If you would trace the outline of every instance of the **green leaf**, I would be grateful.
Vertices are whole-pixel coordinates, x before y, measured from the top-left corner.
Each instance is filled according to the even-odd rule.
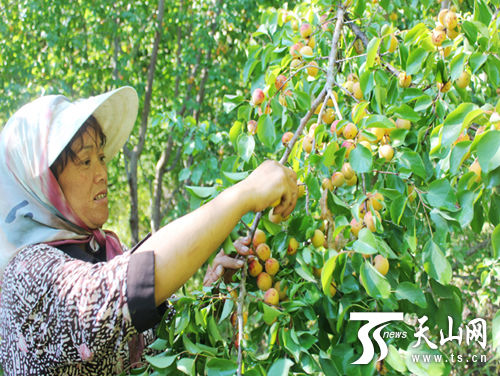
[[[452,275],[452,269],[446,257],[439,246],[430,239],[426,244],[424,248],[423,254],[424,268],[428,275],[437,281],[444,285],[446,285],[450,283]]]
[[[294,358],[297,363],[300,362],[301,347],[299,344],[299,340],[293,328],[281,331],[281,337],[283,345],[286,349]]]
[[[240,172],[232,172],[222,171],[222,173],[227,179],[233,183],[239,182],[240,181],[246,178],[249,174],[249,172],[248,171]]]
[[[182,338],[185,350],[194,355],[201,353],[202,353],[202,351],[200,347],[199,347],[190,340],[187,336],[188,335],[183,335]]]
[[[453,175],[457,174],[461,166],[469,153],[471,142],[469,141],[463,141],[456,144],[452,151],[450,159],[450,171]]]
[[[277,309],[268,305],[264,303],[262,303],[263,313],[263,319],[266,324],[270,325],[275,321],[277,317],[281,316],[283,313]]]
[[[161,369],[167,368],[174,362],[177,357],[177,355],[168,356],[163,353],[155,356],[151,356],[145,355],[145,358],[153,367]]]
[[[359,103],[355,106],[355,110],[352,119],[352,121],[356,124],[360,121],[362,117],[365,113],[365,110],[369,104],[368,102],[364,101]]]
[[[207,363],[205,369],[207,373],[207,376],[231,376],[235,374],[238,368],[238,364],[234,361],[228,359],[210,358]]]
[[[448,147],[457,139],[460,134],[462,130],[464,121],[469,113],[478,107],[471,103],[462,103],[453,111],[447,116],[445,120],[443,125],[442,138],[441,143],[443,147]]]
[[[394,124],[387,117],[383,115],[369,115],[363,119],[365,128],[394,128]]]
[[[424,294],[421,288],[412,283],[406,281],[399,284],[395,292],[395,295],[398,300],[406,299],[412,303],[417,305],[422,308],[427,308],[427,302]]]
[[[370,150],[361,144],[357,144],[354,150],[352,150],[349,156],[349,161],[353,169],[358,173],[362,173],[369,172],[372,167],[372,154]]]
[[[428,348],[424,340],[422,341],[419,347],[415,348],[416,342],[414,342],[409,345],[405,359],[406,365],[409,371],[417,376],[446,376],[450,374],[451,370],[451,365],[449,361],[441,351]],[[430,361],[423,357],[424,356],[429,356]]]
[[[230,299],[226,299],[224,304],[223,311],[220,318],[219,319],[218,323],[220,324],[232,313],[234,305],[233,301]]]
[[[427,27],[424,23],[419,23],[416,25],[410,30],[405,34],[405,36],[404,40],[405,44],[411,44],[419,38],[428,34],[429,33]]]
[[[475,0],[474,3],[474,21],[478,21],[487,26],[490,22],[492,17],[492,13],[491,11],[485,3],[481,0]]]
[[[315,283],[317,282],[315,277],[313,275],[309,269],[298,263],[295,265],[295,269],[294,269],[297,274],[305,280],[310,282]]]
[[[201,199],[205,199],[215,195],[217,192],[217,188],[215,187],[208,187],[190,186],[186,186],[186,190],[187,190],[194,196]]]
[[[496,313],[492,323],[492,347],[497,350],[497,354],[500,353],[500,311],[499,309]]]
[[[185,374],[194,376],[195,374],[195,359],[187,358],[183,358],[177,361],[177,369]]]
[[[311,99],[309,94],[303,91],[297,90],[294,93],[300,110],[308,110],[310,107],[311,103]]]
[[[411,88],[406,88],[403,93],[402,102],[405,103],[415,100],[424,95],[424,91],[418,88],[414,88],[410,87]]]
[[[323,374],[322,372],[323,375],[336,376],[340,376],[343,374],[342,373],[339,369],[335,363],[328,355],[323,353],[320,357],[319,360]]]
[[[417,122],[421,117],[418,113],[414,111],[411,107],[406,104],[402,104],[402,105],[392,110],[394,114],[398,117],[409,120],[413,122]]]
[[[163,351],[167,348],[168,344],[168,341],[164,339],[160,338],[157,338],[152,344],[148,346],[150,348],[159,351]]]
[[[466,190],[459,193],[458,197],[461,209],[459,213],[458,219],[460,224],[463,229],[470,224],[473,218],[474,214],[474,199],[476,198],[476,194],[474,191]]]
[[[370,296],[377,299],[388,299],[390,296],[391,287],[389,283],[386,278],[375,269],[369,262],[365,261],[360,271],[360,281],[363,286],[368,294]]]
[[[462,23],[462,28],[465,34],[465,35],[471,44],[475,45],[477,40],[477,36],[479,32],[477,29],[476,25],[469,21],[465,21],[463,22]]]
[[[244,99],[242,96],[234,95],[227,95],[227,93],[224,97],[224,101],[223,104],[225,112],[227,113],[231,112],[231,111],[242,103],[243,103]]]
[[[208,330],[214,341],[215,342],[223,342],[223,340],[213,316],[210,316],[208,319]]]
[[[390,212],[392,221],[398,225],[399,225],[406,206],[408,199],[401,196],[399,196],[393,200],[390,207]]]
[[[335,161],[335,154],[339,149],[339,145],[335,142],[330,142],[327,146],[325,151],[324,153],[323,164],[327,167],[333,166],[333,165]]]
[[[268,147],[272,148],[276,138],[275,128],[272,119],[270,115],[260,116],[258,123],[257,130],[258,137],[261,142]]]
[[[231,142],[235,148],[236,150],[237,145],[236,141],[242,130],[243,124],[239,121],[235,121],[235,122],[231,128],[229,133],[229,137]]]
[[[422,159],[419,154],[413,151],[406,149],[401,154],[400,159],[400,163],[406,167],[410,171],[423,179],[426,179],[426,170]]]
[[[492,245],[492,249],[493,255],[492,255],[494,259],[498,259],[500,256],[500,225],[497,225],[494,230],[491,237]]]
[[[475,45],[476,43],[479,32],[476,26],[473,22],[468,21],[464,21],[462,24],[462,28],[464,31],[465,35],[471,44]]]
[[[477,72],[486,61],[489,55],[478,52],[474,52],[470,57],[469,60],[469,64],[471,68],[473,74]]]
[[[367,70],[359,77],[360,85],[363,93],[365,97],[366,97],[369,92],[373,89],[374,85],[374,75],[372,71],[368,70]]]
[[[415,103],[414,110],[418,112],[419,111],[423,111],[425,110],[432,105],[433,101],[431,97],[427,95],[423,95],[417,99]]]
[[[293,364],[294,364],[292,360],[288,359],[280,359],[276,361],[275,361],[269,370],[267,374],[267,376],[288,376],[289,374],[289,370]]]
[[[362,228],[358,234],[358,240],[354,241],[353,248],[356,252],[363,254],[374,254],[378,253],[377,245],[378,246],[377,240],[375,236],[371,231],[366,228]]]
[[[452,81],[456,80],[461,74],[464,71],[465,54],[461,52],[455,56],[452,60],[450,64],[450,76]]]
[[[397,371],[401,373],[404,373],[407,369],[403,356],[399,353],[397,349],[391,344],[389,344],[388,347],[388,354],[386,359],[385,360],[389,365]]]
[[[320,186],[317,178],[313,174],[309,174],[306,178],[305,181],[306,185],[307,185],[310,196],[315,199],[319,199],[321,196]]]
[[[415,74],[421,70],[421,67],[428,54],[428,52],[423,48],[419,47],[411,52],[408,58],[407,63],[406,73],[410,75],[411,75]]]
[[[477,152],[479,163],[483,172],[487,173],[495,169],[500,166],[500,131],[489,131],[485,136],[480,139],[477,143],[474,148]]]
[[[329,292],[332,279],[333,272],[337,258],[338,255],[334,255],[336,256],[331,257],[323,266],[321,273],[321,281],[323,292],[325,295],[329,296],[330,292]]]
[[[238,155],[246,162],[248,162],[254,151],[255,147],[255,141],[253,136],[245,134],[243,134],[238,138],[237,145]]]
[[[428,192],[426,195],[428,201],[431,206],[437,208],[442,208],[451,211],[457,211],[458,209],[456,206],[457,199],[454,191],[446,177],[438,180],[433,181],[429,186]]]
[[[367,48],[366,69],[368,69],[372,67],[374,63],[376,55],[377,55],[379,46],[381,41],[379,38],[373,38],[368,44]]]
[[[486,70],[490,84],[495,87],[499,87],[500,85],[500,60],[495,57],[489,54],[488,59],[486,65]]]
[[[246,63],[243,72],[243,80],[245,84],[248,82],[248,79],[251,74],[259,62],[259,60],[249,59]]]

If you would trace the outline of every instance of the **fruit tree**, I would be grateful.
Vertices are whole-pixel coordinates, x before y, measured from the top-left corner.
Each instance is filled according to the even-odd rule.
[[[218,286],[177,300],[180,316],[164,333],[166,353],[150,359],[153,369],[173,370],[184,364],[192,373],[261,375],[294,374],[358,375],[392,374],[399,375],[497,374],[499,335],[498,293],[500,237],[498,187],[500,183],[500,109],[499,2],[478,0],[449,2],[353,1],[338,2],[312,1],[264,13],[247,50],[247,59],[240,76],[249,90],[225,96],[225,110],[236,117],[228,135],[235,154],[224,158],[218,187],[192,187],[192,194],[206,201],[226,186],[242,179],[265,158],[278,159],[298,172],[301,196],[290,218],[276,218],[271,211],[246,217],[223,246],[227,253],[233,252],[232,240],[249,232],[254,234],[254,255],[247,259],[248,270],[224,278]],[[388,349],[382,361],[376,355],[366,364],[354,364],[364,351],[357,335],[362,323],[348,319],[351,312],[402,312],[406,319],[390,323],[384,331],[404,335],[384,336]],[[483,348],[476,343],[440,340],[440,331],[451,335],[466,329],[467,323],[480,316],[487,322],[487,345]],[[476,351],[485,355],[476,363],[455,363],[452,356]],[[442,357],[428,364],[412,357],[423,352]],[[425,323],[427,345],[420,342],[418,322]]]

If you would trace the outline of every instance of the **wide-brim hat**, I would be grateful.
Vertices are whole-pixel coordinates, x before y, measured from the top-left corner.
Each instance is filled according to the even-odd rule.
[[[57,105],[53,109],[53,116],[48,137],[48,165],[51,166],[91,114],[97,119],[106,137],[106,143],[104,147],[104,151],[106,162],[110,161],[124,145],[131,132],[137,117],[139,101],[137,93],[133,87],[125,86],[105,93],[73,102],[69,101],[66,97],[60,96]]]

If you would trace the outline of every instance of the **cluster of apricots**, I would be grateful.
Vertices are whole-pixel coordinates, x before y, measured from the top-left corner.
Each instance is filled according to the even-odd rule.
[[[367,197],[360,206],[358,215],[360,220],[356,220],[356,218],[352,218],[350,223],[351,227],[351,232],[356,238],[358,235],[360,230],[364,227],[368,228],[372,232],[376,232],[376,221],[381,222],[381,217],[380,212],[384,206],[384,196],[378,192],[373,193],[367,193]]]
[[[248,271],[249,275],[256,278],[257,285],[260,290],[264,292],[264,302],[270,305],[278,305],[280,300],[286,299],[286,287],[282,288],[280,286],[280,281],[274,281],[274,279],[279,270],[280,266],[279,261],[272,257],[271,250],[268,244],[266,243],[267,237],[264,231],[257,229],[255,232],[252,242],[255,255],[249,256],[248,261]]]
[[[444,9],[439,12],[438,18],[438,22],[435,28],[433,29],[431,38],[434,45],[439,47],[446,40],[446,36],[452,40],[456,38],[459,34],[460,27],[458,23],[458,15],[452,10]]]
[[[302,38],[302,40],[292,45],[289,50],[292,59],[290,63],[290,68],[292,71],[302,67],[306,62],[307,66],[306,70],[309,76],[316,77],[319,71],[318,63],[311,59],[314,57],[314,50],[316,43],[312,27],[309,23],[303,22],[298,29]],[[291,27],[297,28],[297,23],[293,23]]]

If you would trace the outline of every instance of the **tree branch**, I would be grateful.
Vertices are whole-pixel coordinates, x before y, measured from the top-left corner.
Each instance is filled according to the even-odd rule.
[[[330,50],[326,84],[311,105],[311,107],[304,117],[301,119],[300,124],[292,139],[288,144],[284,154],[278,163],[285,164],[294,145],[302,133],[307,122],[312,116],[318,105],[324,100],[328,90],[332,90],[334,82],[334,73],[339,40],[346,10],[342,7],[338,7],[337,21],[331,44],[331,50]],[[241,342],[243,334],[243,308],[246,292],[245,288],[246,280],[246,265],[243,270],[240,282],[240,292],[237,306],[238,328],[238,376],[242,376],[242,349]],[[253,237],[263,213],[257,213],[252,226],[250,236]]]
[[[138,161],[143,149],[145,141],[145,136],[147,128],[150,110],[154,76],[156,65],[159,46],[162,36],[164,9],[164,0],[160,0],[158,7],[158,20],[154,43],[149,66],[147,84],[143,109],[141,119],[141,125],[139,133],[139,141],[131,151],[128,147],[124,147],[124,153],[129,159],[129,169],[127,173],[130,192],[130,201],[131,207],[129,221],[132,237],[132,241],[136,244],[139,240],[138,191],[137,171],[138,167]]]

